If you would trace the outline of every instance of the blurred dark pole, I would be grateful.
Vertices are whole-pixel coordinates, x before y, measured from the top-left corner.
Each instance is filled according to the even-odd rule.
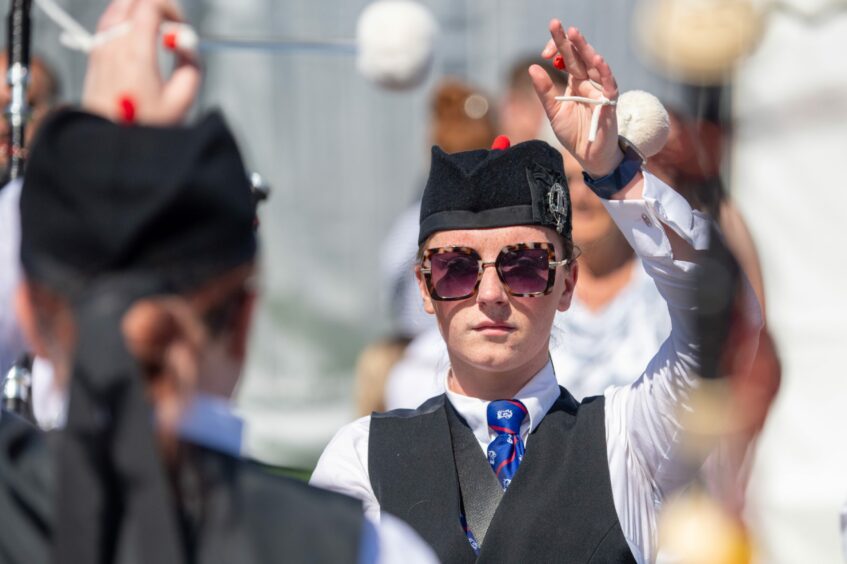
[[[4,113],[9,123],[9,137],[7,145],[8,157],[8,167],[3,180],[3,184],[22,176],[25,162],[24,152],[26,123],[29,117],[27,90],[29,82],[31,26],[31,0],[12,0],[7,20],[7,83],[10,89],[10,102]]]
[[[731,84],[707,85],[687,85],[682,83],[687,101],[693,118],[712,121],[724,127],[731,122]]]
[[[740,266],[730,250],[726,246],[721,235],[712,227],[709,247],[704,256],[697,286],[697,324],[702,361],[701,376],[707,379],[718,379],[727,375],[726,364],[727,350],[738,346],[737,338],[738,326],[742,321],[740,310],[742,306],[741,297],[741,273]]]
[[[10,88],[10,102],[4,113],[9,121],[8,158],[8,166],[0,187],[22,176],[24,164],[25,127],[29,114],[27,99],[27,88],[29,81],[31,18],[30,20],[31,0],[12,0],[7,21],[8,62],[7,69],[7,82]],[[33,421],[31,399],[31,375],[32,359],[26,354],[9,372],[3,382],[2,391],[2,408],[16,413]]]

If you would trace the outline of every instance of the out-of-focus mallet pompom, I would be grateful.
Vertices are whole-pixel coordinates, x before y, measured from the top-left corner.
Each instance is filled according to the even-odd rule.
[[[752,541],[743,524],[729,513],[715,501],[702,492],[694,491],[671,499],[666,502],[659,517],[659,543],[668,561],[680,564],[749,564],[752,560]]]
[[[365,8],[359,18],[357,26],[357,68],[361,74],[383,87],[391,89],[400,89],[416,87],[424,81],[431,67],[433,58],[433,43],[438,27],[435,19],[427,8],[412,0],[377,0]]]
[[[725,83],[729,80],[736,65],[743,57],[752,52],[759,41],[765,27],[766,2],[755,2],[751,0],[644,0],[635,4],[633,28],[640,47],[639,52],[646,56],[658,70],[679,81],[701,85],[716,85]]]
[[[624,93],[618,98],[616,111],[619,133],[634,145],[645,158],[655,155],[661,150],[667,141],[670,128],[669,115],[660,101],[652,94],[638,90],[632,90]]]

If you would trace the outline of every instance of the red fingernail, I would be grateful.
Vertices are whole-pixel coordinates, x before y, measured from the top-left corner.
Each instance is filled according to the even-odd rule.
[[[135,122],[136,114],[136,105],[133,97],[129,95],[124,95],[119,98],[118,102],[119,116],[122,123],[127,124],[131,124]]]
[[[177,49],[177,34],[174,32],[170,32],[163,35],[163,45],[166,49],[173,50]]]
[[[553,61],[553,65],[556,69],[564,71],[566,67],[565,66],[564,59],[562,55],[561,54],[557,54],[554,59]]]

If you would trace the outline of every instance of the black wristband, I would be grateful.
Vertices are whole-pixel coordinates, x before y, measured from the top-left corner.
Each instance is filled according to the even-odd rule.
[[[643,158],[635,148],[630,144],[624,141],[620,144],[621,148],[624,153],[624,158],[615,170],[608,174],[598,179],[593,178],[585,172],[583,172],[583,178],[586,185],[600,198],[608,200],[632,181],[635,176],[640,170],[643,163]]]

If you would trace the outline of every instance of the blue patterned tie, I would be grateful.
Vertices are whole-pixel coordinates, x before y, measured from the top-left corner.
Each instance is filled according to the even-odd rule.
[[[524,444],[520,436],[520,427],[527,413],[527,409],[519,400],[495,400],[488,405],[487,412],[488,427],[497,433],[496,438],[489,444],[487,449],[488,461],[505,491],[508,487],[522,460],[525,452]]]

